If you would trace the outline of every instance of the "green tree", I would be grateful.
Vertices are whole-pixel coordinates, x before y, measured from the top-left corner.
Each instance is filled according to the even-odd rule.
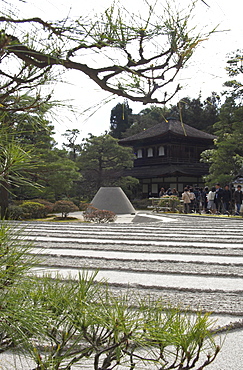
[[[202,152],[202,160],[210,164],[209,174],[206,178],[206,181],[210,184],[214,184],[219,181],[223,185],[231,182],[240,172],[243,166],[243,150],[242,146],[243,134],[243,106],[237,103],[234,97],[232,96],[227,98],[224,104],[222,105],[219,117],[221,120],[214,125],[215,133],[217,136],[215,143],[216,148],[210,151]]]
[[[55,81],[55,77],[51,70],[50,65],[40,69],[19,59],[14,58],[5,50],[10,42],[10,38],[6,33],[6,29],[0,31],[0,49],[1,65],[0,74],[1,78],[0,83],[0,135],[1,181],[0,185],[1,199],[1,215],[7,217],[8,213],[7,211],[9,203],[9,194],[13,197],[19,196],[29,199],[32,191],[39,193],[39,191],[32,186],[39,180],[38,170],[43,166],[43,157],[54,148],[55,143],[52,137],[53,131],[53,127],[46,118],[53,106],[59,104],[51,102],[51,93],[46,93],[46,90],[41,89],[51,81]],[[8,1],[4,2],[2,10],[8,6]]]
[[[83,178],[80,185],[83,190],[83,194],[87,195],[89,199],[94,195],[101,186],[113,186],[121,176],[122,172],[125,168],[130,168],[133,164],[133,154],[131,148],[126,148],[122,147],[118,144],[118,140],[107,134],[98,137],[90,135],[90,136],[83,145],[77,163],[79,164],[81,175],[82,173]]]
[[[59,158],[56,162],[50,162],[46,168],[45,178],[46,186],[46,190],[47,194],[54,193],[54,199],[56,200],[65,197],[69,196],[73,186],[73,182],[80,180],[80,174],[78,171],[78,167],[72,160]]]
[[[9,194],[11,187],[16,187],[21,186],[26,184],[30,184],[34,185],[33,182],[29,181],[28,176],[29,171],[33,169],[36,165],[29,153],[24,151],[21,147],[13,142],[9,142],[4,140],[2,137],[0,140],[0,199],[1,215],[1,219],[8,218]]]
[[[5,139],[16,141],[23,149],[28,150],[38,149],[41,150],[51,149],[55,144],[55,143],[52,137],[54,128],[46,117],[54,106],[54,103],[48,102],[41,102],[37,105],[34,97],[30,95],[24,94],[19,96],[17,101],[11,96],[7,97],[10,101],[12,98],[15,103],[12,104],[11,109],[7,109],[2,105],[0,103],[0,129],[1,135],[5,135]],[[25,107],[27,103],[28,108]]]
[[[127,137],[136,134],[165,120],[170,116],[176,117],[179,120],[181,120],[188,125],[213,134],[213,126],[218,120],[220,105],[220,99],[217,93],[212,93],[212,95],[202,102],[201,97],[195,98],[191,98],[187,97],[180,100],[177,105],[171,106],[170,108],[166,107],[161,108],[153,105],[143,110],[137,114],[133,114],[131,118],[133,122],[123,135],[123,137]]]
[[[86,15],[73,20],[67,18],[56,21],[46,21],[37,17],[27,19],[6,14],[0,18],[2,26],[0,48],[2,58],[8,57],[23,62],[22,67],[25,73],[33,73],[32,80],[38,74],[43,77],[57,66],[81,72],[87,76],[104,90],[127,99],[144,103],[167,103],[181,87],[175,84],[172,94],[165,92],[168,84],[172,84],[176,78],[180,69],[184,67],[194,52],[196,48],[208,35],[199,35],[191,25],[195,3],[188,9],[179,11],[176,0],[161,8],[147,4],[148,8],[147,15],[141,17],[137,14],[131,14],[120,6],[113,5],[99,16],[94,16],[89,20]],[[8,64],[3,66],[7,69],[1,72],[16,83],[16,73],[10,70]],[[163,98],[156,97],[156,92],[162,89],[164,93]],[[96,58],[89,58],[89,52],[96,52]],[[102,63],[97,56],[101,56]],[[29,80],[29,76],[25,80]]]
[[[57,212],[62,214],[62,218],[67,218],[68,214],[71,212],[75,212],[79,210],[79,208],[71,201],[64,200],[60,200],[56,202],[55,203],[53,209],[54,212]]]
[[[54,128],[46,118],[46,116],[53,107],[51,103],[43,103],[38,107],[35,106],[35,101],[33,97],[24,95],[24,99],[33,103],[32,108],[26,111],[22,110],[18,111],[2,110],[0,109],[0,130],[1,134],[5,139],[5,144],[11,140],[13,144],[17,142],[19,147],[23,153],[28,153],[29,163],[28,170],[24,174],[25,183],[22,176],[21,185],[15,181],[1,189],[5,196],[1,199],[6,202],[5,209],[8,205],[8,194],[7,189],[17,199],[31,199],[41,197],[45,197],[53,201],[69,195],[74,181],[80,178],[77,168],[72,160],[68,158],[68,153],[64,150],[55,149],[55,142],[53,138]],[[35,187],[31,186],[34,182],[37,186]],[[15,172],[17,164],[15,162]]]
[[[133,200],[137,196],[139,188],[139,180],[131,176],[124,176],[126,177],[121,177],[116,180],[114,184],[114,186],[116,186],[121,187],[124,192],[130,200]]]
[[[76,181],[80,180],[81,176],[78,170],[78,166],[75,162],[68,158],[68,153],[64,150],[54,148],[51,150],[47,150],[36,155],[36,160],[38,157],[38,166],[36,169],[32,169],[30,178],[36,182],[40,187],[35,189],[32,185],[26,186],[22,186],[19,188],[14,190],[14,193],[18,199],[32,199],[41,197],[50,201],[54,201],[68,197],[73,194],[73,188]]]
[[[190,126],[200,130],[205,131],[209,133],[214,133],[213,125],[219,120],[220,98],[217,93],[213,92],[210,97],[202,101],[200,96],[197,98],[192,98],[186,97],[180,100],[176,106],[171,106],[171,113],[176,115],[178,119],[182,121]]]
[[[122,139],[122,134],[130,127],[132,123],[131,118],[132,110],[129,106],[127,101],[124,101],[124,103],[119,103],[111,110],[110,123],[110,130],[109,134],[113,137],[118,139]]]
[[[65,133],[63,134],[62,135],[66,137],[68,141],[68,144],[64,143],[62,145],[70,150],[70,159],[73,159],[71,160],[76,161],[77,155],[77,151],[80,151],[80,145],[75,143],[77,142],[76,141],[80,132],[78,129],[67,129]]]
[[[42,102],[37,108],[35,105],[35,100],[32,96],[23,95],[19,99],[22,103],[22,100],[27,101],[29,105],[33,104],[31,109],[24,110],[24,104],[17,103],[11,106],[10,110],[0,106],[0,152],[1,172],[2,180],[0,184],[1,200],[1,217],[8,216],[9,194],[10,192],[12,197],[17,197],[22,194],[21,198],[29,199],[31,192],[40,192],[40,186],[38,184],[38,172],[41,167],[42,158],[52,149],[55,143],[52,137],[53,131],[53,127],[45,117],[52,107],[51,103]],[[24,197],[24,189],[29,189]]]
[[[228,57],[226,69],[230,78],[232,78],[223,85],[228,89],[224,92],[227,96],[231,96],[238,99],[242,99],[243,93],[243,84],[242,82],[243,66],[242,64],[243,54],[242,50],[238,50],[235,52],[231,53]]]
[[[227,81],[224,85],[227,89],[223,92],[226,97],[225,101],[220,110],[219,121],[214,124],[214,131],[217,136],[217,140],[215,142],[215,149],[213,150],[202,153],[202,161],[208,162],[210,164],[209,175],[205,178],[209,184],[219,182],[223,185],[229,183],[242,172],[243,166],[243,151],[242,147],[243,133],[243,108],[242,104],[243,90],[243,85],[240,81],[242,77],[243,70],[242,65],[242,52],[238,50],[234,53],[230,55],[227,64],[228,73],[231,80]]]
[[[125,132],[122,136],[127,137],[138,133],[143,131],[150,127],[154,126],[159,123],[165,120],[165,116],[167,115],[168,109],[165,107],[162,108],[155,105],[152,105],[148,108],[146,108],[141,111],[137,114],[133,114],[131,118],[132,118],[132,124]]]

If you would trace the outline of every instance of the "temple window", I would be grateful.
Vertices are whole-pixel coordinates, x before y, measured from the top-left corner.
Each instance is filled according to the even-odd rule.
[[[158,155],[160,156],[164,156],[165,155],[165,151],[164,146],[160,146],[158,151]]]
[[[153,157],[153,148],[148,148],[147,155],[149,157]]]
[[[137,154],[137,158],[142,158],[143,156],[142,149],[138,149]]]

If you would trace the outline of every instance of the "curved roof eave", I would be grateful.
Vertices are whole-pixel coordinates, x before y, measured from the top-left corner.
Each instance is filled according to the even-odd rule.
[[[178,136],[198,139],[203,140],[209,140],[213,141],[216,137],[215,135],[212,135],[200,130],[199,130],[175,120],[170,120],[167,122],[164,121],[139,133],[126,138],[120,140],[119,143],[123,144],[127,144],[136,142],[142,140],[156,138],[164,136],[169,133]]]

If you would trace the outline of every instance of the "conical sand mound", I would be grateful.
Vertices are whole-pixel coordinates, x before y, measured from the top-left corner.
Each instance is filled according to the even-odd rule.
[[[93,207],[95,207],[101,210],[108,210],[113,212],[116,214],[135,214],[136,212],[134,208],[129,200],[126,195],[120,187],[101,187],[96,194],[91,203]]]

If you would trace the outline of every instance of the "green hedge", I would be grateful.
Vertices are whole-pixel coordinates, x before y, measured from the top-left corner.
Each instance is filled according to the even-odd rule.
[[[10,217],[11,219],[16,220],[34,219],[39,218],[43,218],[47,217],[47,215],[53,211],[53,204],[43,199],[35,199],[37,200],[29,201],[24,201],[23,203],[19,204],[14,204],[9,207]]]

